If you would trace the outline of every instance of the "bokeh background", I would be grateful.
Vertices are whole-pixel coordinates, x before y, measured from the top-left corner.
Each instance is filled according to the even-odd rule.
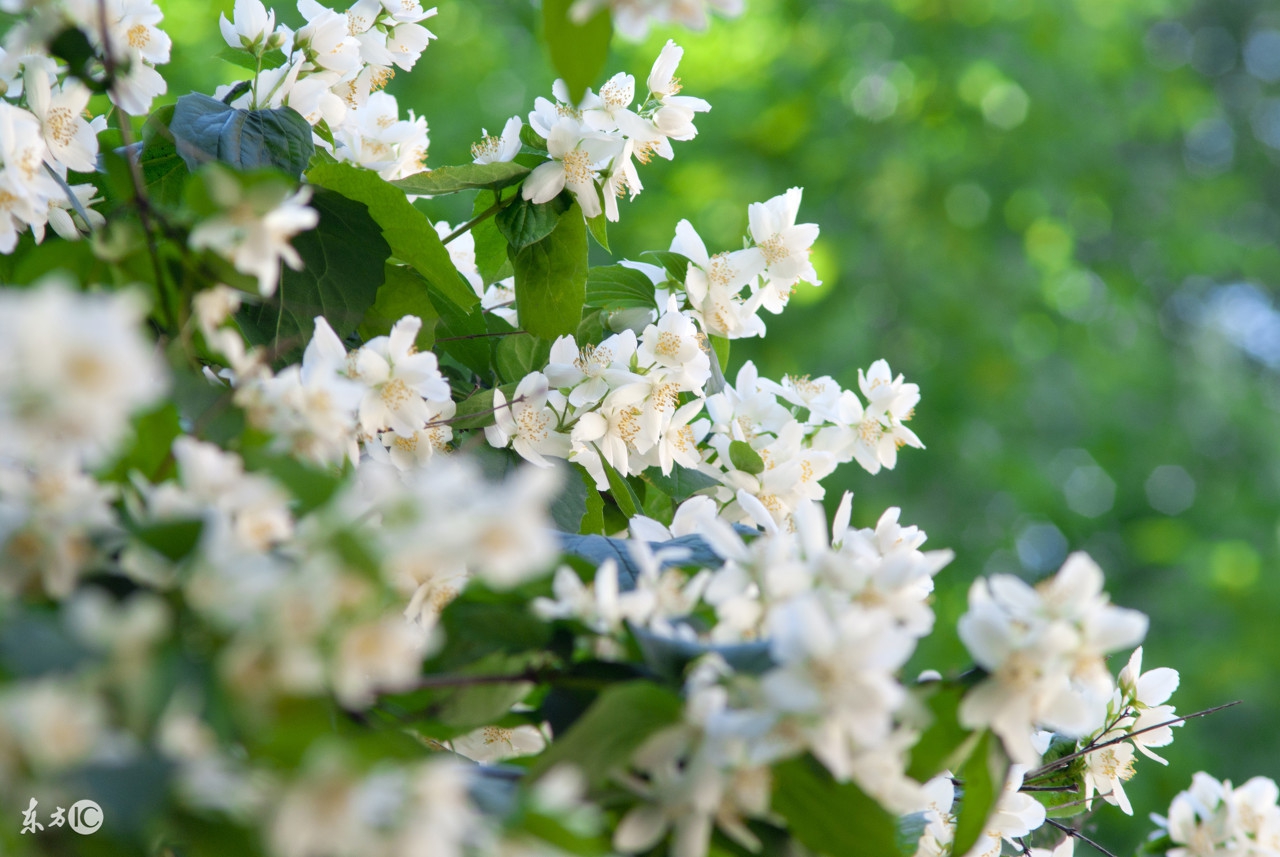
[[[734,343],[733,364],[753,358],[765,375],[826,374],[855,387],[857,369],[882,356],[923,390],[913,425],[929,449],[903,452],[897,469],[872,478],[851,464],[828,481],[828,503],[853,489],[856,521],[869,525],[891,504],[958,556],[938,580],[939,631],[920,651],[917,664],[948,670],[965,665],[953,629],[974,576],[1006,571],[1034,580],[1057,568],[1069,550],[1086,549],[1106,568],[1114,601],[1151,614],[1145,664],[1178,667],[1184,682],[1173,700],[1184,713],[1241,698],[1243,705],[1185,726],[1168,752],[1169,770],[1145,760],[1128,788],[1139,815],[1129,820],[1110,808],[1096,815],[1094,834],[1116,853],[1130,852],[1151,828],[1145,813],[1163,810],[1198,768],[1241,782],[1253,774],[1280,775],[1280,566],[1280,306],[1280,6],[1255,0],[750,0],[743,18],[716,21],[706,34],[661,29],[640,45],[616,42],[609,66],[644,78],[662,43],[672,36],[687,49],[679,74],[687,92],[712,102],[696,139],[641,172],[646,188],[610,233],[617,258],[667,247],[678,219],[689,218],[714,250],[741,247],[747,206],[799,185],[805,189],[801,219],[822,225],[814,260],[825,285],[800,292],[763,341]],[[553,75],[535,35],[539,11],[524,0],[443,0],[430,28],[439,36],[412,73],[398,73],[389,90],[431,124],[433,165],[467,162],[471,142],[549,93]],[[175,45],[170,97],[237,78],[236,70],[218,65],[216,16],[230,1],[161,0]],[[456,223],[469,215],[469,200],[449,200],[431,211]]]

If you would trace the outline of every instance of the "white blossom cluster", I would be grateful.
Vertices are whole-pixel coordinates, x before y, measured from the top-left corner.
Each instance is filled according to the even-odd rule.
[[[97,135],[106,128],[106,117],[89,115],[90,89],[49,56],[46,40],[68,23],[77,23],[100,49],[104,32],[120,65],[110,96],[125,111],[145,114],[153,96],[164,92],[164,81],[149,63],[168,62],[170,39],[156,27],[162,14],[150,0],[106,3],[107,23],[103,28],[96,0],[79,1],[41,5],[36,20],[11,28],[0,47],[0,253],[12,253],[21,234],[29,228],[38,244],[45,238],[46,226],[65,239],[75,240],[85,231],[102,224],[104,218],[90,207],[97,201],[93,184],[75,183],[70,173],[91,173],[96,170],[99,147]]]
[[[93,537],[114,527],[113,490],[92,478],[91,470],[103,465],[129,435],[131,414],[157,400],[168,387],[168,372],[141,331],[146,306],[134,292],[80,294],[54,275],[25,291],[0,290],[0,591],[19,589],[32,579],[40,579],[45,592],[57,598],[69,594],[81,573],[98,557]]]
[[[641,40],[647,35],[651,26],[675,23],[697,31],[705,30],[709,23],[709,12],[713,11],[729,17],[740,15],[744,7],[744,0],[577,0],[570,8],[570,17],[581,24],[602,8],[610,12],[615,30],[628,39]]]
[[[809,257],[820,230],[816,224],[796,222],[803,189],[791,188],[785,194],[749,206],[749,239],[745,249],[709,255],[704,242],[687,220],[679,222],[670,250],[690,259],[683,290],[687,309],[707,335],[732,339],[763,336],[766,328],[758,313],[762,308],[773,314],[782,313],[799,281],[821,286]],[[651,266],[636,266],[650,274],[657,284],[662,282],[663,272]]]
[[[1024,847],[1019,840],[1043,826],[1047,817],[1045,806],[1029,794],[1021,792],[1027,770],[1026,766],[1014,764],[1011,768],[995,806],[976,842],[966,854],[955,857],[1000,857],[1006,842],[1020,850]],[[953,854],[958,792],[952,772],[946,771],[922,785],[922,801],[914,807],[914,812],[920,813],[925,825],[913,857],[946,857]],[[1070,857],[1071,851],[1069,847],[1062,855],[1055,853],[1055,857]]]
[[[238,92],[229,103],[243,109],[266,109],[287,106],[300,113],[316,130],[314,141],[337,158],[377,171],[385,180],[399,179],[423,170],[429,144],[426,120],[409,111],[409,119],[401,119],[396,99],[382,90],[398,69],[411,70],[434,35],[420,23],[436,14],[436,8],[424,10],[418,0],[359,0],[342,14],[313,0],[299,0],[297,8],[307,23],[296,31],[276,21],[274,11],[268,11],[260,0],[236,0],[232,21],[221,18],[222,35],[229,46],[260,62],[259,69],[251,82],[221,87],[214,94],[221,99]],[[281,51],[285,62],[270,68],[261,59],[274,56]]]
[[[655,154],[669,161],[675,155],[670,142],[693,139],[697,132],[694,122],[697,113],[709,111],[711,106],[703,99],[679,94],[681,85],[675,73],[684,51],[672,41],[666,42],[647,79],[648,94],[635,110],[636,86],[634,76],[620,72],[611,77],[596,94],[589,88],[575,105],[563,79],[553,85],[554,103],[540,96],[528,116],[529,127],[546,142],[549,160],[535,168],[522,185],[522,197],[535,203],[546,203],[567,188],[588,219],[604,214],[610,222],[619,220],[618,199],[625,195],[633,200],[643,189],[635,163],[647,164]],[[501,135],[487,135],[471,149],[476,163],[510,161],[521,151],[521,119],[513,116],[505,125]]]
[[[1001,739],[1014,761],[1031,766],[1040,758],[1032,739],[1040,728],[1075,737],[1084,736],[1107,726],[1107,709],[1116,687],[1104,661],[1107,654],[1139,644],[1147,631],[1148,619],[1141,612],[1112,606],[1102,589],[1103,573],[1085,553],[1071,555],[1057,574],[1034,587],[1009,574],[975,581],[969,593],[969,610],[958,623],[960,637],[987,677],[965,697],[960,712],[961,722],[970,727],[990,727]]]
[[[1225,857],[1232,855],[1251,857],[1275,853],[1280,849],[1280,789],[1272,779],[1260,776],[1251,778],[1239,787],[1233,787],[1230,781],[1220,781],[1203,771],[1193,775],[1191,787],[1174,798],[1166,818],[1152,816],[1162,829],[1153,834],[1153,839],[1166,834],[1173,844],[1167,852],[1170,857]]]

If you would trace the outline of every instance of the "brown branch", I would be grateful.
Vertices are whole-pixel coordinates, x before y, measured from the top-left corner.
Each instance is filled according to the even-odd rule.
[[[1046,823],[1063,832],[1086,843],[1107,857],[1118,857],[1114,853],[1104,847],[1095,841],[1087,837],[1078,830],[1059,823],[1052,819],[1046,819]]]

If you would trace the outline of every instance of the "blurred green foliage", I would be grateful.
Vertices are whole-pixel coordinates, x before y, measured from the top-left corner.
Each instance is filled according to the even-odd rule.
[[[641,46],[615,42],[607,69],[643,76],[667,37],[687,48],[680,72],[686,92],[712,102],[697,139],[641,171],[647,192],[624,208],[610,238],[617,259],[668,246],[677,220],[688,217],[714,250],[740,247],[748,203],[804,186],[803,220],[822,225],[814,260],[825,285],[799,293],[764,341],[734,343],[734,364],[754,358],[764,374],[828,374],[853,387],[857,370],[883,355],[924,393],[913,426],[929,450],[902,454],[897,470],[871,477],[850,465],[828,480],[828,501],[855,490],[855,520],[870,525],[891,504],[958,556],[938,581],[939,633],[923,642],[919,667],[960,668],[953,627],[976,574],[1008,571],[1033,579],[1057,567],[1069,549],[1086,549],[1107,569],[1113,600],[1152,615],[1145,664],[1176,666],[1184,681],[1173,701],[1184,714],[1239,697],[1246,704],[1185,726],[1169,751],[1170,770],[1143,760],[1129,789],[1139,816],[1100,813],[1098,836],[1116,851],[1129,851],[1150,828],[1142,814],[1158,810],[1202,768],[1235,781],[1280,770],[1278,640],[1280,507],[1280,174],[1280,9],[1259,0],[748,0],[747,14],[702,33],[656,32]],[[540,13],[525,0],[441,2],[435,41],[412,73],[398,73],[389,90],[432,125],[431,165],[466,163],[470,144],[549,92],[553,74],[534,34]],[[234,68],[215,68],[217,5],[168,0],[166,25],[177,42],[169,97],[237,78]],[[455,224],[470,216],[469,199],[433,201]]]

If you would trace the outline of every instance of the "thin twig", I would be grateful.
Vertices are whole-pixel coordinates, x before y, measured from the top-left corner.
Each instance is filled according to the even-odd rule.
[[[1097,843],[1074,828],[1061,824],[1052,819],[1045,819],[1048,824],[1072,837],[1079,839],[1108,857],[1118,857],[1114,853]]]
[[[1168,720],[1118,737],[1099,744],[1094,744],[1074,753],[1064,756],[1038,768],[1026,775],[1024,782],[1037,779],[1066,766],[1073,761],[1097,750],[1129,740],[1135,736],[1177,723],[1218,712],[1241,703],[1241,699],[1197,712]]]
[[[434,342],[446,342],[475,339],[490,337],[496,337],[516,335],[528,335],[529,332],[524,330],[503,331],[463,335],[451,337],[437,338]]]
[[[495,203],[475,217],[460,226],[441,241],[442,245],[446,245],[479,223],[495,214],[510,204],[516,198],[515,194],[502,200],[499,193],[499,198]]]
[[[544,678],[544,672],[531,668],[520,673],[501,675],[453,675],[445,674],[425,676],[418,680],[412,688],[417,690],[447,687],[462,687],[479,685],[539,682]]]
[[[494,414],[501,409],[510,409],[512,405],[528,400],[522,395],[508,401],[502,406],[497,406],[481,411],[460,415],[456,415],[451,418],[441,419],[429,421],[424,424],[423,428],[430,428],[440,426],[447,426],[460,421],[467,420],[486,415]]]

